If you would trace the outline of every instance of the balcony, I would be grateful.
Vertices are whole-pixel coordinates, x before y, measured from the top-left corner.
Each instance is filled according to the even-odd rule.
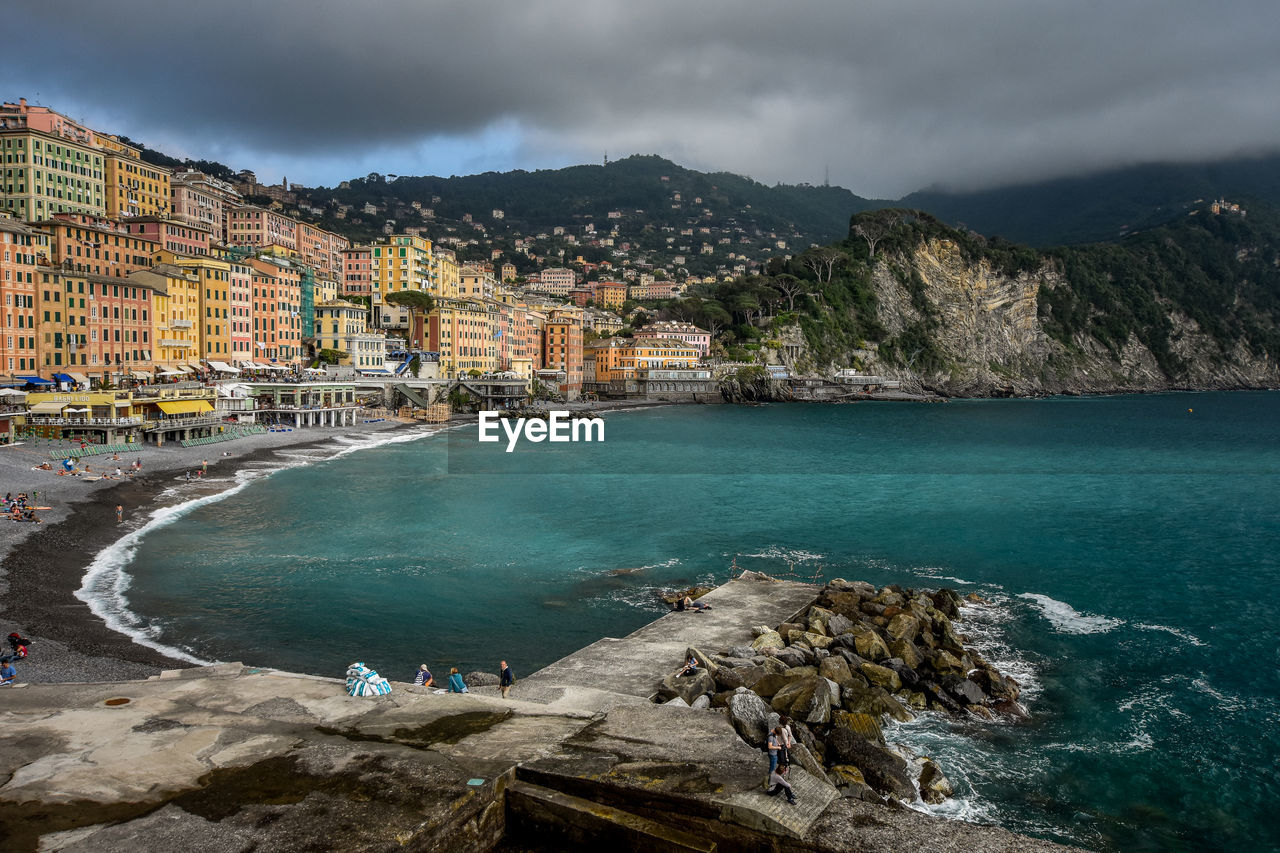
[[[193,322],[189,320],[175,319],[170,321],[170,328],[189,329],[193,327]]]
[[[193,348],[194,342],[189,340],[175,339],[165,339],[163,338],[158,340],[158,345],[162,347],[177,348]]]
[[[27,423],[31,425],[52,425],[78,427],[97,426],[136,426],[143,423],[143,419],[139,417],[109,418],[76,418],[37,416],[31,416],[27,418]]]

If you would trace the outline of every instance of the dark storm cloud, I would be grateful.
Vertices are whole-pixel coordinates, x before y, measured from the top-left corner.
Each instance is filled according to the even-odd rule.
[[[313,181],[360,173],[361,164],[386,159],[382,171],[440,171],[414,158],[484,138],[507,152],[499,168],[545,166],[626,153],[660,153],[695,167],[733,170],[767,181],[818,181],[828,165],[833,180],[866,194],[896,195],[935,182],[974,186],[1156,159],[1190,159],[1277,149],[1280,140],[1273,99],[1280,88],[1280,10],[1274,2],[1001,2],[997,0],[791,3],[668,2],[494,2],[225,0],[200,5],[139,0],[92,4],[23,0],[0,14],[19,47],[0,54],[6,99],[38,91],[43,102],[108,129],[150,141],[164,141],[196,156],[231,152],[262,162],[289,163],[290,176]],[[477,141],[476,168],[485,168],[489,148]]]

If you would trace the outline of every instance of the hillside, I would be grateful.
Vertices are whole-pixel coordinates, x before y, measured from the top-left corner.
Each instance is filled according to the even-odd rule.
[[[1116,242],[1038,250],[953,229],[920,211],[884,210],[854,216],[847,240],[768,267],[768,275],[697,288],[690,297],[663,308],[662,315],[716,326],[722,333],[720,345],[728,357],[789,363],[801,372],[830,373],[847,366],[900,378],[905,384],[953,395],[975,395],[1280,386],[1280,213],[1265,207],[1214,214],[1204,206],[1168,224]]]
[[[1192,164],[1146,164],[1089,175],[964,193],[924,190],[906,196],[894,206],[924,210],[953,225],[961,225],[989,236],[995,235],[1037,247],[1117,239],[1147,227],[1165,223],[1195,208],[1199,203],[1221,197],[1280,206],[1280,155]]]

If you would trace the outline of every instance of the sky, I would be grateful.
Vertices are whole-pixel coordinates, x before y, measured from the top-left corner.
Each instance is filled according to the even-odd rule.
[[[1143,162],[1192,161],[1279,151],[1280,3],[1270,0],[793,0],[789,3],[713,0],[530,0],[521,4],[496,0],[216,0],[196,4],[161,0],[9,0],[0,6],[0,99],[26,97],[106,132],[121,134],[171,154],[252,169],[262,181],[322,186],[370,173],[441,176],[556,167],[655,153],[692,169],[740,173],[765,183],[833,183],[872,198],[895,198],[924,187],[974,189],[1096,171]]]

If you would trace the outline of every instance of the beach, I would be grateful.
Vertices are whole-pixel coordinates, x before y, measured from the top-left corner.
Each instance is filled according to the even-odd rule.
[[[197,447],[139,445],[138,451],[125,454],[116,462],[109,453],[85,458],[94,476],[120,468],[127,473],[139,458],[142,471],[130,478],[89,480],[34,468],[44,462],[53,462],[50,452],[70,443],[29,442],[0,447],[0,493],[27,493],[33,505],[52,507],[36,513],[43,523],[0,521],[0,633],[17,632],[32,640],[30,657],[18,664],[19,680],[27,683],[105,681],[144,678],[189,664],[139,644],[109,627],[75,594],[96,554],[129,532],[143,526],[157,507],[181,503],[228,489],[236,483],[235,473],[247,467],[269,468],[281,452],[335,445],[335,440],[368,438],[403,430],[423,430],[423,426],[388,420],[345,427],[315,428],[257,434],[230,441]],[[123,506],[123,523],[117,523],[115,506]],[[207,460],[208,474],[195,476]]]

